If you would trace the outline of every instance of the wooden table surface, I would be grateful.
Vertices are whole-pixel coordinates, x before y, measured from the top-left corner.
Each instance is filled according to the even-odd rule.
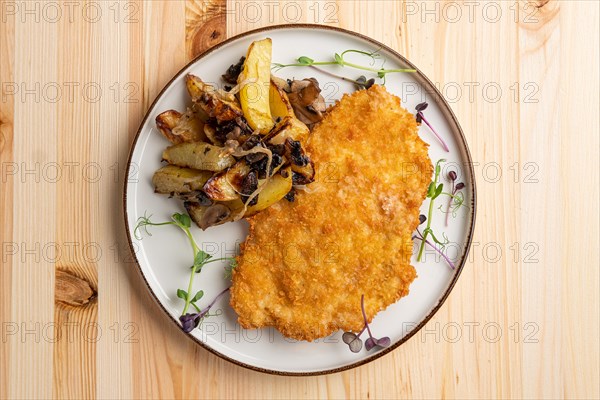
[[[0,279],[0,398],[285,398],[599,398],[599,388],[599,56],[599,3],[595,1],[332,1],[87,1],[53,2],[0,1],[0,168],[0,236],[2,244]],[[128,151],[145,111],[168,80],[195,55],[229,37],[257,27],[293,22],[320,23],[346,28],[373,37],[405,55],[438,84],[462,124],[474,159],[479,198],[475,242],[467,265],[448,301],[420,333],[392,353],[364,367],[328,376],[298,378],[273,376],[247,370],[225,362],[184,337],[153,302],[131,258],[124,229],[121,195]]]

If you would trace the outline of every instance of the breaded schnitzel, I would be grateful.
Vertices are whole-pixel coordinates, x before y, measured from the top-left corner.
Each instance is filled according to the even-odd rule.
[[[234,269],[230,303],[238,315],[240,325],[245,328],[274,327],[287,337],[311,341],[339,330],[359,332],[364,324],[360,305],[361,295],[365,294],[365,309],[369,321],[380,311],[409,293],[409,286],[416,276],[415,268],[409,263],[412,252],[412,234],[419,223],[419,209],[425,197],[432,173],[432,165],[427,152],[428,145],[418,138],[415,117],[400,106],[400,99],[386,91],[385,87],[376,86],[345,96],[331,109],[312,133],[307,149],[317,168],[316,181],[305,191],[299,191],[294,202],[281,201],[250,219],[250,232],[237,259],[239,265]]]

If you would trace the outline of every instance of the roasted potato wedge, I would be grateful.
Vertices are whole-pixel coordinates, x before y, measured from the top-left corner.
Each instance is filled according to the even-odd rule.
[[[189,202],[185,202],[184,206],[191,219],[195,222],[197,226],[204,230],[212,226],[220,225],[231,220],[232,214],[231,210],[228,206],[221,203],[217,203],[209,206],[203,206],[196,203]]]
[[[181,167],[174,165],[168,165],[161,168],[154,173],[152,180],[156,193],[167,194],[176,194],[189,193],[197,190],[201,190],[207,181],[212,177],[213,173],[208,171],[202,171],[194,169]]]
[[[190,109],[184,114],[174,110],[168,110],[158,115],[155,120],[157,127],[163,136],[172,143],[175,144],[186,142],[199,141],[205,140],[205,136],[203,130],[203,124],[194,114]]]
[[[250,167],[247,163],[245,159],[241,159],[234,165],[232,167],[217,174],[207,181],[203,189],[206,194],[210,199],[218,201],[227,201],[239,198],[242,190],[242,184],[244,179],[250,171]]]
[[[248,49],[247,55],[241,72],[238,78],[238,84],[242,85],[239,94],[241,106],[243,113],[251,128],[258,131],[264,135],[268,134],[273,127],[274,123],[271,113],[269,101],[270,76],[272,45],[271,39],[267,38],[262,40],[253,42]]]
[[[200,78],[189,73],[186,77],[186,84],[190,97],[209,117],[216,118],[218,122],[229,121],[244,115],[239,105],[235,96],[217,91],[212,85],[204,83]]]
[[[290,166],[284,168],[278,173],[274,175],[264,184],[264,180],[260,180],[260,183],[265,185],[258,195],[258,200],[255,205],[247,207],[244,217],[249,217],[271,206],[283,198],[292,189],[292,172]],[[240,198],[226,203],[232,211],[233,215],[240,212],[243,208],[244,205]]]
[[[294,111],[292,106],[285,91],[282,89],[271,79],[270,83],[269,96],[269,103],[271,114],[274,119],[280,118],[282,119],[288,116],[295,117]]]
[[[178,166],[210,171],[217,172],[221,171],[235,164],[236,160],[230,155],[224,153],[224,149],[204,142],[187,142],[174,145],[167,148],[163,153],[162,157],[165,161]]]
[[[283,198],[292,188],[292,173],[290,167],[286,167],[270,178],[261,191],[258,196],[258,202],[254,205],[248,207],[244,216],[248,217],[257,213],[271,206]]]
[[[268,135],[266,139],[270,144],[283,144],[287,139],[291,139],[295,141],[305,142],[308,138],[310,132],[307,126],[293,116],[287,116],[280,120]]]
[[[208,124],[204,124],[204,133],[208,140],[207,141],[214,145],[221,146],[224,144],[218,140],[216,136],[216,131],[214,127]]]

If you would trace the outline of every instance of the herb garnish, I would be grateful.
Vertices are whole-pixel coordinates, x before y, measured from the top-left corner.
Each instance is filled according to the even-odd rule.
[[[464,195],[460,191],[466,186],[462,181],[455,185],[455,182],[457,178],[457,175],[455,171],[452,170],[448,172],[447,177],[452,183],[452,188],[450,193],[449,200],[446,212],[445,225],[448,226],[448,219],[450,212],[455,216],[458,209],[463,205],[464,201]]]
[[[421,242],[417,258],[420,263],[426,243],[437,252],[445,259],[452,269],[455,269],[455,264],[443,252],[444,246],[450,242],[443,232],[442,234],[444,241],[440,241],[435,235],[431,227],[432,216],[435,199],[442,195],[449,196],[450,200],[448,207],[448,213],[452,212],[454,214],[464,203],[464,196],[461,191],[466,185],[461,182],[455,185],[454,182],[458,177],[455,171],[448,172],[448,178],[452,183],[452,191],[449,193],[443,191],[443,183],[440,182],[441,164],[447,160],[441,158],[436,164],[433,182],[430,183],[426,197],[430,199],[429,207],[427,216],[423,215],[419,215],[419,226],[426,222],[428,223],[422,233],[417,227],[416,234],[411,239],[419,239]],[[427,240],[429,235],[434,243]],[[454,204],[454,208],[450,209],[452,204]]]
[[[383,68],[385,61],[378,67],[372,67],[376,61],[376,60],[382,58],[378,50],[370,52],[352,49],[343,51],[342,53],[334,53],[334,61],[316,61],[311,58],[306,56],[302,56],[297,59],[297,63],[285,64],[277,63],[273,63],[273,68],[277,70],[287,67],[294,67],[336,65],[343,67],[349,67],[376,73],[379,78],[383,79],[383,84],[385,84],[385,78],[388,73],[409,72],[416,72],[416,70],[408,68],[398,69],[387,69]],[[345,56],[351,53],[365,55],[371,59],[371,66],[365,66],[350,62],[345,59]],[[345,80],[349,80],[347,77]]]
[[[431,227],[432,215],[435,199],[441,195],[443,190],[443,183],[439,183],[441,168],[441,163],[447,161],[444,159],[439,159],[435,167],[434,179],[429,185],[426,197],[430,199],[428,214],[425,220],[427,224],[422,234],[419,230],[418,232],[421,236],[421,243],[417,258],[417,261],[420,262],[422,257],[423,251],[429,235],[431,235],[434,242],[443,246],[447,243],[442,242],[435,236]],[[424,220],[420,216],[420,221]]]
[[[186,214],[176,213],[172,215],[172,221],[155,223],[150,220],[151,216],[144,216],[139,218],[134,231],[134,235],[139,241],[141,238],[138,234],[138,230],[143,229],[150,237],[151,235],[146,228],[149,226],[154,226],[173,225],[179,227],[186,235],[192,248],[194,258],[187,290],[181,289],[177,289],[177,296],[186,302],[185,303],[180,319],[184,331],[188,333],[198,326],[201,321],[208,313],[217,300],[229,290],[228,288],[219,293],[211,303],[206,308],[202,309],[195,303],[203,297],[204,292],[201,290],[192,295],[193,282],[196,274],[200,273],[203,267],[208,264],[219,261],[229,260],[232,266],[236,259],[229,257],[215,259],[209,254],[200,249],[190,231],[191,223],[190,217]],[[191,305],[196,309],[197,313],[190,314],[186,313]]]
[[[443,147],[446,152],[449,152],[449,149],[446,143],[429,122],[428,122],[423,113],[424,110],[428,107],[428,103],[424,102],[419,104],[416,107],[417,114],[416,115],[416,120],[418,123],[425,122],[425,124],[429,127]]]
[[[322,73],[333,77],[345,81],[352,83],[356,86],[358,90],[364,89],[368,89],[376,83],[374,78],[367,79],[364,75],[359,76],[356,80],[333,73],[325,70],[316,66],[311,65],[310,67]]]
[[[352,352],[357,353],[362,349],[362,341],[360,337],[366,329],[370,337],[365,340],[365,348],[368,352],[375,347],[379,347],[383,348],[388,347],[391,343],[390,338],[386,336],[379,339],[373,337],[372,333],[368,324],[367,318],[364,306],[364,293],[361,297],[361,309],[365,325],[361,331],[357,334],[350,332],[344,332],[342,338]]]

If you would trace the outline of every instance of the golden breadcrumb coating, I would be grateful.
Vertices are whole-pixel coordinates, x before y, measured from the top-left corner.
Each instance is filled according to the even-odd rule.
[[[283,200],[250,219],[250,231],[233,274],[231,305],[237,313],[240,325],[247,329],[273,326],[287,337],[308,341],[327,336],[338,330],[360,332],[364,324],[360,306],[361,295],[365,294],[365,307],[369,322],[378,312],[409,293],[409,286],[416,276],[415,268],[410,263],[413,245],[411,236],[419,223],[419,209],[425,198],[433,168],[427,152],[428,145],[417,136],[417,124],[413,115],[401,107],[399,98],[387,92],[385,87],[376,86],[345,96],[332,108],[312,133],[307,149],[317,168],[316,181],[308,186],[307,191],[299,191],[293,204]]]

